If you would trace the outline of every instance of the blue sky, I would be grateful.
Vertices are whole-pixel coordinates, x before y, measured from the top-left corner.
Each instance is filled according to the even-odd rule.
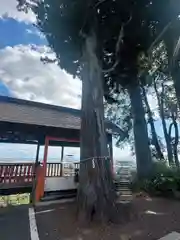
[[[0,95],[5,96],[13,97],[13,95],[8,87],[6,87],[1,81],[0,83]]]
[[[74,79],[54,64],[50,64],[45,67],[40,61],[40,57],[45,55],[54,56],[54,53],[51,52],[47,45],[46,39],[33,25],[35,18],[32,13],[26,14],[17,12],[16,7],[16,0],[10,0],[1,2],[0,17],[0,95],[12,96],[15,97],[59,105],[76,108],[80,108],[80,100],[78,97],[81,93],[81,83],[78,79]],[[35,157],[35,147],[29,146],[19,145],[15,147],[11,145],[0,144],[0,150],[1,154],[0,158],[10,158],[14,157],[18,159],[23,158],[29,159]],[[129,148],[122,150],[114,148],[114,154],[116,158],[124,160],[129,159],[130,155]],[[79,149],[68,149],[67,154],[73,154],[79,157]],[[59,157],[59,149],[52,149],[51,151],[54,158]],[[162,137],[161,123],[157,120],[156,127],[158,132]],[[150,101],[152,105],[155,105],[154,101],[151,97]]]
[[[1,37],[0,40],[0,48],[3,48],[7,46],[14,46],[20,44],[26,45],[29,44],[42,45],[47,44],[46,39],[44,38],[40,38],[40,36],[38,36],[38,32],[36,28],[31,24],[27,24],[23,22],[17,22],[15,19],[11,18],[7,18],[5,19],[1,19],[0,22]]]

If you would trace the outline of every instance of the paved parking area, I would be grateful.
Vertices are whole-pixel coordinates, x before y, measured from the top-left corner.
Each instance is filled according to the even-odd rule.
[[[87,228],[80,226],[73,212],[75,208],[75,204],[58,204],[60,203],[37,206],[35,209],[28,205],[15,207],[0,208],[0,240],[68,240],[80,240],[78,239],[94,240],[105,239],[103,240],[121,239],[121,235],[131,238],[123,238],[123,239],[142,240],[156,240],[172,232],[180,232],[179,222],[180,216],[179,210],[180,208],[180,202],[161,199],[152,199],[151,201],[144,199],[137,199],[136,205],[136,209],[138,209],[139,214],[138,218],[124,225],[109,225],[102,229],[95,225],[93,225]],[[177,235],[177,233],[172,234]]]
[[[40,240],[61,240],[60,233],[58,230],[59,223],[60,219],[59,212],[60,205],[52,205],[48,206],[40,207],[36,208],[36,214],[35,212],[37,226],[39,237]]]
[[[60,202],[64,202],[63,200],[61,201],[53,202],[53,205],[51,202],[47,203],[43,203],[39,206],[34,209],[32,206],[28,205],[16,206],[0,208],[0,240],[63,240],[60,237],[60,233],[56,231],[56,227],[58,227],[60,218],[59,213],[61,206]]]
[[[27,206],[20,206],[16,207],[12,207],[4,208],[0,208],[0,239],[3,240],[31,240],[30,234],[29,221],[28,211],[29,207]]]

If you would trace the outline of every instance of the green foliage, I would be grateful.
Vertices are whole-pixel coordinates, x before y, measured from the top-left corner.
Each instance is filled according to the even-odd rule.
[[[105,83],[105,87],[107,91],[107,96],[111,95],[113,91],[119,91],[119,85],[126,86],[133,83],[137,83],[137,78],[142,66],[146,67],[147,65],[144,60],[150,48],[162,30],[172,19],[177,18],[179,11],[179,7],[175,8],[171,1],[167,1],[162,5],[160,1],[154,0],[137,0],[133,1],[129,0],[117,0],[105,1],[91,0],[87,1],[81,0],[42,0],[38,1],[32,0],[28,1],[24,0],[18,0],[20,6],[28,2],[33,11],[37,17],[37,26],[46,37],[50,46],[56,54],[60,66],[74,76],[81,76],[81,72],[83,65],[82,51],[84,46],[84,36],[89,34],[92,29],[96,32],[98,44],[97,54],[104,70],[111,69],[113,71],[104,71]],[[179,6],[178,1],[174,0],[177,4]]]
[[[164,162],[156,162],[155,164],[154,162],[153,174],[147,179],[142,180],[140,181],[139,182],[137,178],[135,178],[131,185],[132,190],[135,192],[144,191],[150,194],[159,196],[168,197],[176,197],[176,193],[180,191],[180,171],[175,167],[170,167]]]
[[[2,207],[13,206],[18,205],[29,204],[30,200],[30,194],[26,193],[28,194],[24,193],[26,194],[20,194],[5,196],[0,196],[0,208]]]
[[[122,148],[126,147],[129,143],[132,147],[134,141],[132,131],[132,120],[131,107],[129,97],[127,93],[122,91],[120,94],[117,94],[117,102],[112,104],[105,103],[105,117],[109,119],[112,122],[119,126],[121,126],[121,128],[125,134],[123,135],[118,135],[114,136],[116,140],[116,146]]]

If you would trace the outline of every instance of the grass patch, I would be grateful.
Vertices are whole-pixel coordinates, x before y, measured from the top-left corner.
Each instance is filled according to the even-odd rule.
[[[24,193],[26,194],[20,194],[5,196],[0,196],[0,207],[13,206],[27,204],[29,204],[30,200],[30,194],[28,193]]]

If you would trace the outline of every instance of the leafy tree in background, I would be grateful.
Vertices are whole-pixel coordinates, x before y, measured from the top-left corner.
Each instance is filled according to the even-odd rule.
[[[127,144],[134,145],[132,144],[134,143],[130,144],[131,140],[132,130],[133,126],[132,125],[132,121],[131,106],[129,97],[126,91],[122,91],[121,93],[117,94],[116,95],[116,102],[109,104],[106,100],[104,105],[105,109],[105,116],[112,122],[119,126],[121,126],[121,128],[124,133],[124,134],[114,136],[116,140],[116,146],[119,147],[124,148]]]
[[[168,61],[168,74],[171,74],[174,86],[175,89],[179,107],[180,107],[180,84],[179,80],[180,70],[179,64],[180,58],[180,18],[179,19],[180,13],[180,5],[178,0],[166,0],[166,4],[164,4],[162,8],[156,11],[154,11],[154,15],[157,22],[158,22],[157,29],[157,33],[158,31],[157,37],[152,44],[149,50],[149,52],[150,56],[153,48],[153,47],[159,45],[160,42],[163,41],[165,45],[167,53]],[[159,4],[161,4],[160,2],[159,0]]]
[[[150,82],[149,80],[150,86],[153,82],[153,86],[157,100],[159,112],[160,117],[162,122],[162,126],[166,143],[167,150],[168,156],[168,160],[170,165],[174,164],[175,159],[176,166],[179,167],[178,153],[178,147],[179,137],[177,120],[178,114],[178,103],[174,86],[174,82],[171,75],[171,72],[169,72],[169,61],[167,49],[164,41],[161,41],[152,51],[151,60],[153,63],[150,68]],[[170,126],[167,128],[167,122],[170,122]],[[174,137],[172,131],[174,127]]]
[[[160,160],[164,160],[164,156],[161,148],[160,142],[158,138],[157,132],[156,131],[154,122],[155,122],[152,110],[151,109],[150,105],[148,101],[147,94],[148,94],[144,86],[142,86],[142,92],[143,98],[145,105],[147,116],[148,116],[148,120],[147,120],[150,126],[151,132],[151,146],[152,144],[155,148],[156,152],[156,158]]]
[[[161,91],[162,92],[158,91],[158,88],[156,80],[153,81],[154,87],[156,94],[159,110],[159,114],[161,118],[163,129],[167,149],[168,157],[169,164],[172,165],[173,163],[173,154],[171,144],[171,139],[168,133],[167,125],[165,115],[165,89],[164,80],[162,76],[162,81],[160,82],[161,86]]]
[[[167,119],[171,122],[169,127],[169,131],[168,133],[171,141],[171,145],[173,153],[174,161],[177,168],[179,168],[180,165],[179,164],[178,152],[179,136],[178,122],[179,118],[179,112],[177,100],[174,87],[173,85],[166,85],[165,92],[165,113],[166,119]],[[173,131],[174,129],[174,133],[173,135]]]

